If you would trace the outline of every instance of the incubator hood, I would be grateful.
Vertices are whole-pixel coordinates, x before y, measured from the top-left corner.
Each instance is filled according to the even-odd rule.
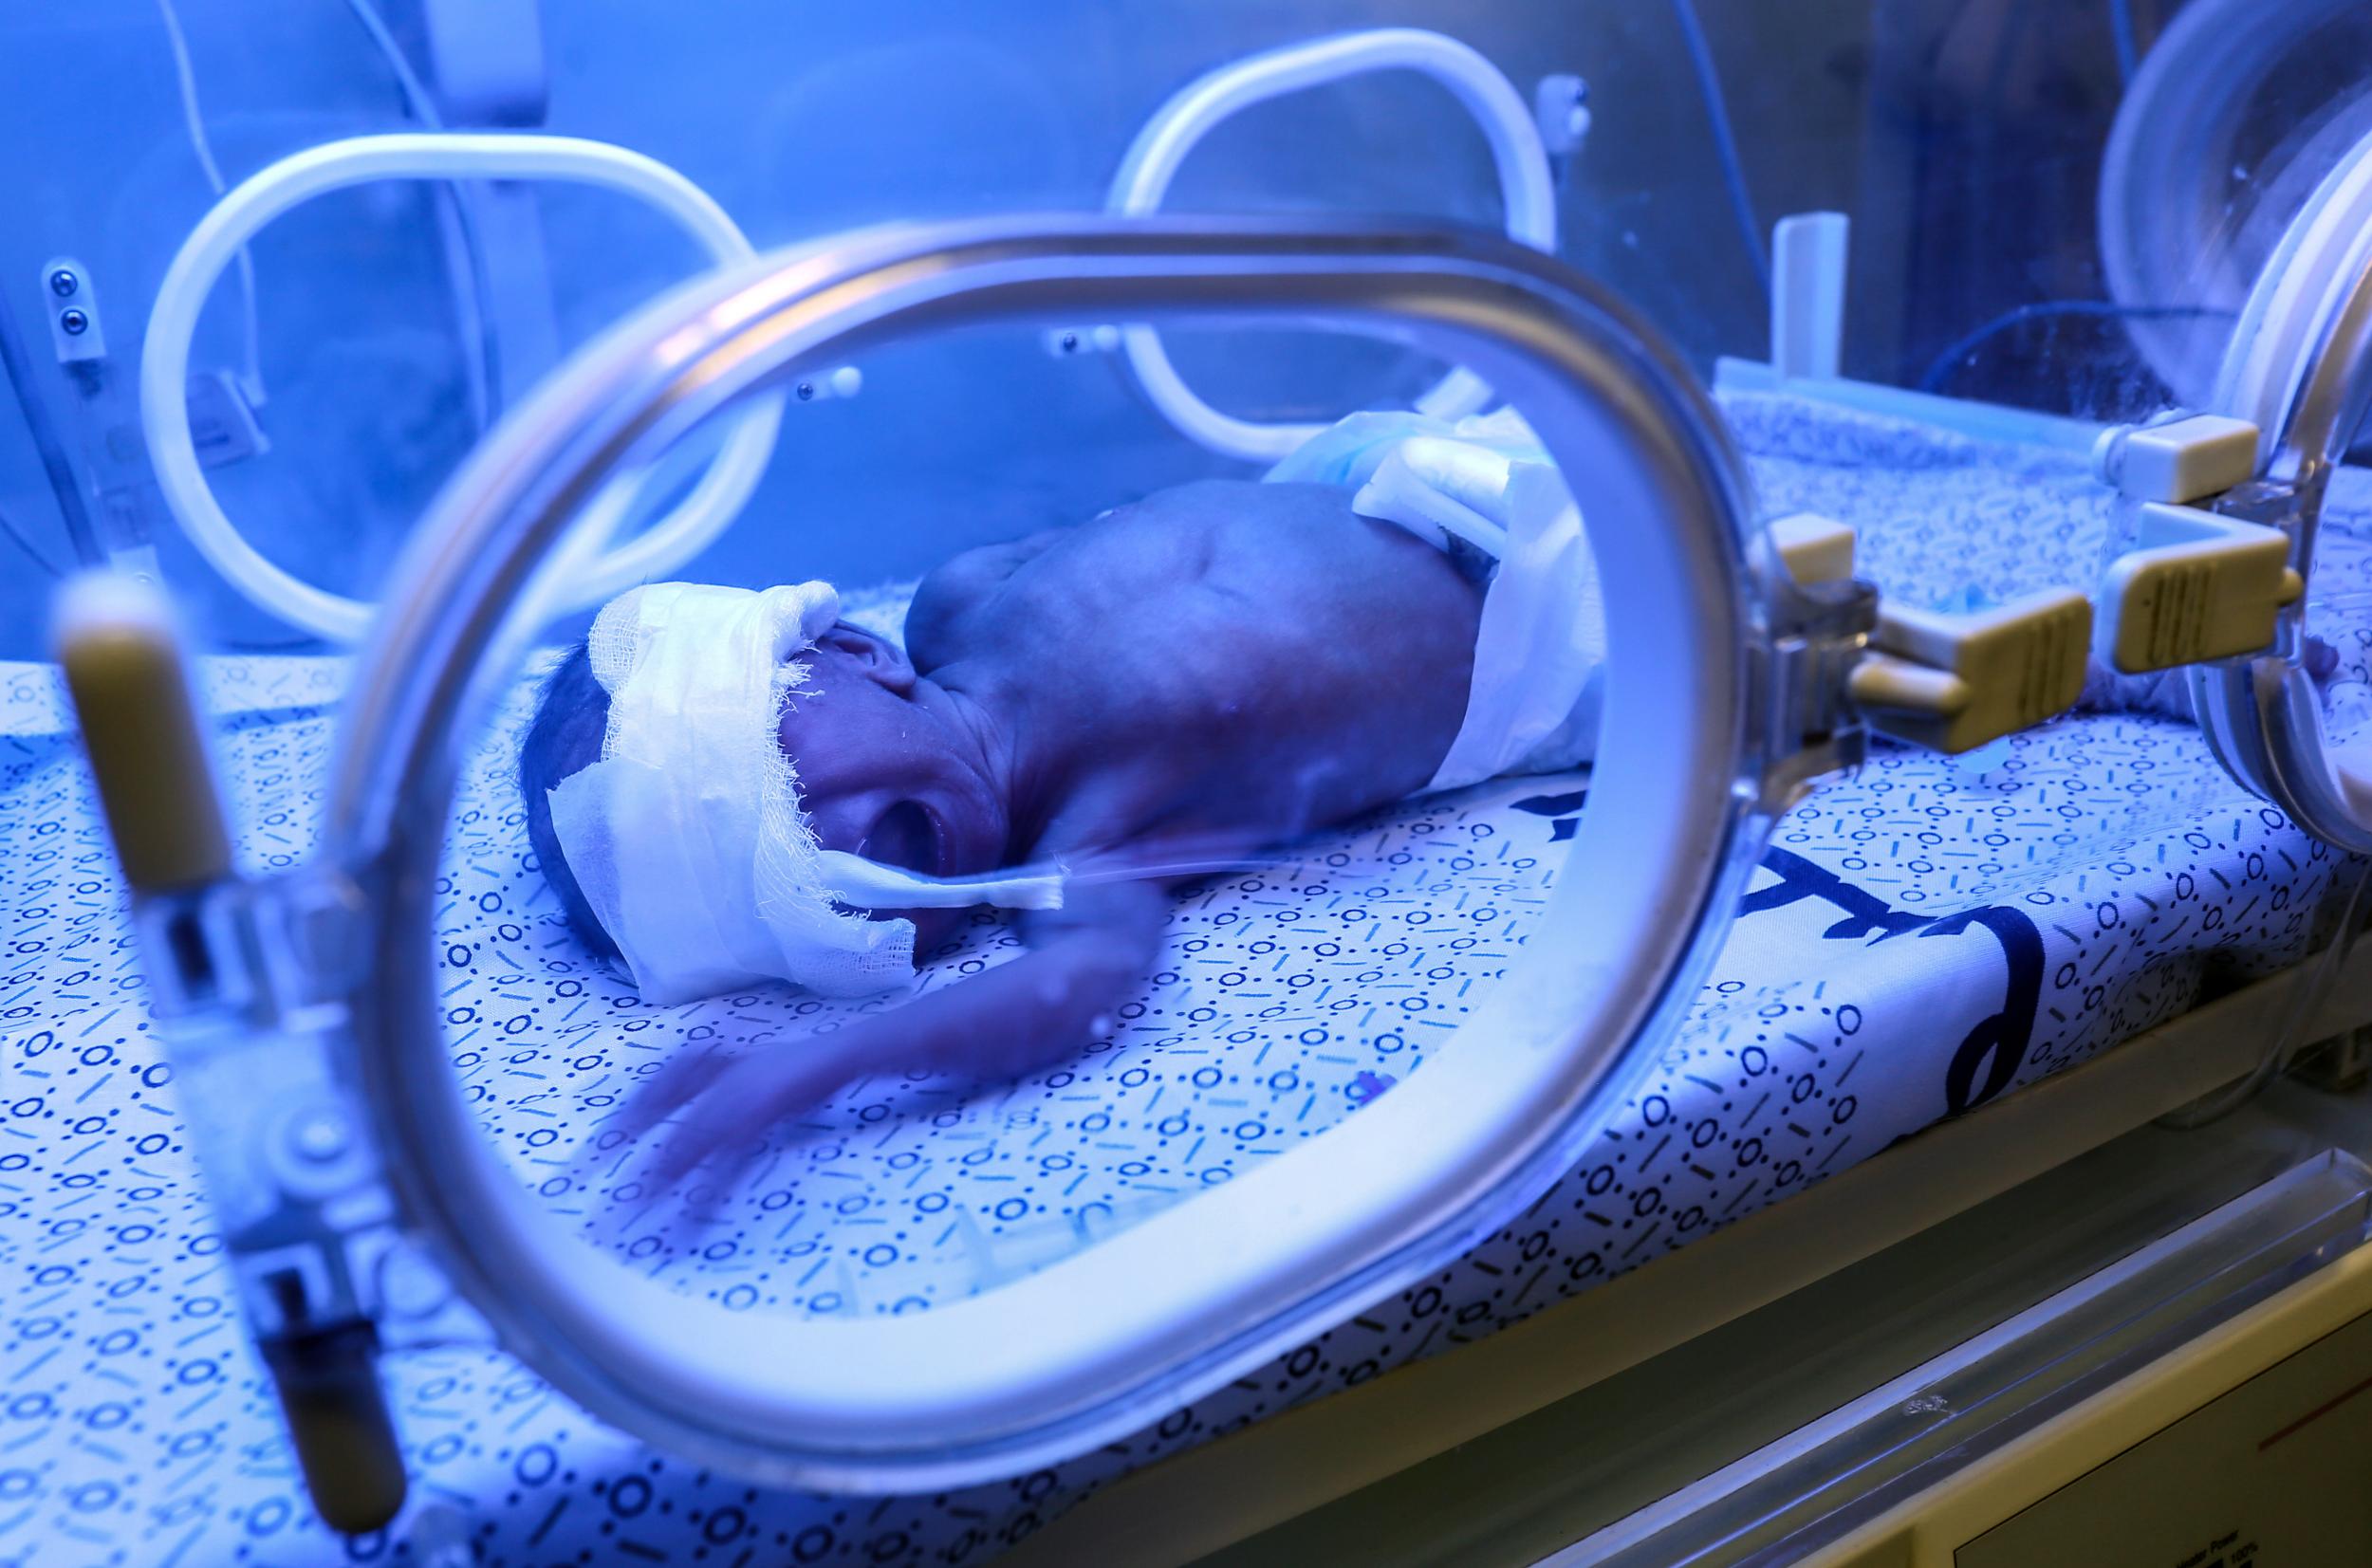
[[[89,768],[44,802],[86,840],[88,901],[128,890],[139,993],[237,1303],[306,1487],[333,1530],[379,1530],[453,1457],[407,1428],[418,1368],[474,1354],[589,1413],[602,1441],[754,1485],[884,1498],[1005,1485],[1023,1500],[1082,1456],[1161,1454],[1514,1321],[2177,1012],[2192,949],[2303,953],[2345,857],[2372,853],[2372,597],[2347,589],[2367,493],[2345,463],[2372,404],[2372,35],[2349,5],[2117,7],[2076,96],[2057,71],[2088,9],[1881,5],[1849,22],[1700,25],[1692,5],[1569,22],[1494,14],[1334,33],[1208,18],[1144,50],[1095,9],[1046,7],[899,44],[834,18],[787,85],[713,38],[667,43],[681,132],[591,90],[593,23],[547,55],[533,5],[353,4],[403,103],[399,127],[312,112],[213,143],[174,7],[167,62],[206,180],[188,220],[50,225],[0,324],[32,457],[84,575],[29,600]],[[735,608],[777,591],[837,610],[762,645],[763,772],[811,841],[824,915],[911,927],[898,992],[830,995],[747,955],[790,883],[668,840],[667,910],[716,908],[717,984],[663,1004],[577,856],[555,791],[617,758],[628,681],[593,612],[677,579]],[[971,995],[1003,999],[955,1030],[981,1062],[910,1053],[797,1094],[746,1148],[693,1149],[700,1084],[754,1082]],[[1080,923],[1137,931],[1128,976],[1057,1051],[1016,976]],[[1169,741],[1145,864],[1063,834],[1062,782]],[[1066,731],[1010,691],[1070,699],[1108,678],[1135,695]],[[1012,588],[1076,540],[1123,540],[1034,600]],[[1274,833],[1159,838],[1271,799]],[[1235,647],[1289,650],[1249,692],[1213,676]],[[964,684],[995,624],[1028,680]],[[2097,825],[2115,812],[2184,890],[2151,901],[2142,855]],[[2109,743],[2033,737],[2082,700]],[[1507,756],[1455,769],[1495,704]],[[536,1448],[472,1427],[524,1486]],[[91,157],[141,204],[158,172]],[[1149,553],[1173,524],[1202,552]]]
[[[2030,722],[2073,697],[2086,616],[2068,596],[1958,631],[1935,621],[1894,630],[1900,655],[1868,646],[1881,615],[1867,587],[1838,578],[1835,541],[1774,534],[1751,582],[1745,483],[1704,401],[1640,327],[1582,280],[1528,249],[1477,237],[1047,220],[858,235],[686,286],[557,375],[454,479],[413,547],[348,698],[320,850],[311,867],[268,884],[142,870],[137,845],[184,834],[110,764],[100,770],[142,901],[162,1010],[175,1024],[250,1313],[284,1379],[284,1403],[317,1485],[353,1485],[349,1446],[375,1404],[359,1363],[344,1393],[309,1359],[361,1323],[383,1342],[447,1313],[436,1273],[524,1358],[591,1409],[675,1448],[758,1478],[847,1486],[950,1484],[1040,1464],[1128,1430],[1441,1263],[1522,1207],[1575,1159],[1658,1047],[1773,811],[1858,749],[1862,706],[1915,715],[1936,687],[1980,692],[1935,710],[1928,722]],[[489,1150],[446,1053],[434,916],[455,784],[500,668],[519,656],[549,560],[571,561],[570,516],[717,414],[850,348],[976,320],[1047,322],[1077,311],[1151,323],[1203,315],[1391,333],[1472,368],[1525,412],[1565,470],[1593,474],[1594,552],[1609,591],[1605,722],[1564,877],[1509,966],[1415,1074],[1344,1121],[1265,1164],[964,1300],[853,1319],[741,1311],[682,1293],[568,1231]],[[63,650],[95,758],[115,758],[159,711],[152,624],[102,599],[68,616]],[[325,1498],[334,1519],[373,1505]]]

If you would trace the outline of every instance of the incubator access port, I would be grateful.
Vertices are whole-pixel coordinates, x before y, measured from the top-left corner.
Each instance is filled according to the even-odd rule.
[[[614,943],[646,1006],[722,995],[746,1037],[758,1000],[743,993],[787,977],[809,992],[791,1016],[824,1012],[845,995],[838,1034],[817,1032],[796,1054],[759,1052],[741,1059],[711,1058],[712,1024],[684,1042],[647,1091],[609,1093],[620,1111],[593,1147],[598,1169],[570,1171],[546,1133],[505,1136],[500,1165],[459,1147],[484,1134],[479,1116],[446,1072],[395,1064],[440,1027],[457,1027],[455,1065],[478,1068],[470,1005],[437,1005],[436,1016],[398,1022],[380,1004],[412,988],[389,972],[413,943],[392,936],[427,911],[375,913],[364,969],[334,987],[316,1028],[353,1032],[330,1052],[383,1153],[419,1134],[441,1148],[400,1154],[410,1171],[394,1189],[416,1194],[410,1215],[445,1214],[439,1245],[464,1287],[523,1350],[581,1334],[603,1348],[582,1362],[593,1402],[672,1431],[759,1472],[822,1465],[818,1474],[969,1475],[1020,1452],[1076,1444],[1076,1431],[1011,1430],[1012,1417],[1113,1430],[1168,1395],[1180,1367],[1140,1347],[1246,1337],[1232,1357],[1262,1355],[1279,1312],[1320,1311],[1317,1283],[1279,1299],[1273,1270],[1324,1234],[1363,1233],[1379,1189],[1404,1189],[1395,1232],[1368,1235],[1369,1267],[1423,1236],[1433,1192],[1457,1193],[1473,1158],[1499,1161],[1510,1136],[1540,1138],[1544,1115],[1615,1071],[1635,1071],[1626,1045],[1635,1022],[1596,1044],[1591,1011],[1633,1008],[1666,985],[1652,973],[1637,987],[1507,980],[1505,936],[1446,938],[1434,968],[1487,962],[1437,1024],[1408,1022],[1436,1005],[1426,990],[1395,1005],[1389,1023],[1341,1013],[1341,1005],[1373,1012],[1353,991],[1329,1007],[1319,996],[1288,1001],[1303,983],[1271,981],[1225,1009],[1248,1027],[1212,1035],[1221,1008],[1187,1006],[1178,1024],[1158,1021],[1179,998],[1158,999],[1150,1016],[1135,994],[1146,969],[1201,967],[1166,954],[1167,887],[1193,884],[1231,866],[1256,892],[1270,865],[1308,861],[1290,875],[1297,895],[1358,923],[1312,951],[1324,983],[1348,942],[1405,964],[1407,944],[1364,933],[1365,903],[1393,909],[1394,923],[1420,932],[1433,910],[1399,888],[1417,865],[1445,856],[1448,874],[1481,873],[1480,933],[1539,908],[1545,932],[1575,919],[1595,930],[1618,916],[1593,901],[1544,901],[1526,880],[1540,858],[1494,843],[1495,823],[1477,810],[1609,867],[1627,865],[1642,890],[1682,879],[1674,891],[1692,907],[1721,908],[1690,883],[1714,871],[1737,874],[1735,857],[1646,854],[1652,820],[1687,839],[1740,832],[1745,805],[1761,795],[1718,781],[1741,764],[1718,757],[1741,733],[1777,733],[1715,717],[1745,695],[1730,638],[1751,635],[1749,623],[1699,614],[1735,591],[1740,528],[1714,524],[1733,502],[1716,448],[1688,423],[1704,416],[1677,383],[1643,382],[1645,401],[1607,395],[1638,373],[1584,346],[1602,333],[1610,343],[1631,330],[1584,296],[1525,317],[1554,342],[1579,320],[1596,323],[1563,360],[1540,362],[1501,326],[1477,335],[1473,349],[1494,361],[1550,421],[1539,434],[1507,414],[1453,425],[1414,415],[1357,415],[1308,443],[1261,484],[1209,484],[1156,492],[1051,537],[958,558],[915,596],[905,631],[914,662],[822,582],[765,589],[657,583],[613,600],[552,682],[518,692],[542,706],[519,755],[529,818],[547,799],[552,840],[537,843],[547,874],[565,871]],[[1082,1206],[1068,1233],[1028,1221],[1030,1188],[996,1207],[994,1229],[972,1221],[972,1264],[950,1286],[899,1259],[898,1245],[863,1248],[865,1267],[882,1279],[913,1279],[921,1311],[846,1310],[853,1278],[837,1288],[742,1289],[721,1306],[676,1281],[695,1253],[654,1231],[656,1202],[710,1153],[741,1158],[742,1146],[781,1117],[824,1114],[822,1101],[885,1064],[957,1078],[1039,1076],[1051,1084],[1071,1053],[1143,1043],[1177,1054],[1222,1047],[1237,1077],[1259,1066],[1262,1042],[1306,1012],[1306,1047],[1311,1039],[1406,1057],[1387,1073],[1347,1075],[1338,1099],[1281,1158],[1244,1147],[1229,1181],[1165,1196],[1148,1183],[1128,1202]],[[941,722],[925,701],[927,677],[946,649],[983,630],[1000,595],[1015,596],[1043,577],[1074,616],[1138,563],[1162,568],[1106,612],[1117,619],[1086,641],[1110,655],[1165,653],[1173,662],[1235,643],[1231,666],[1238,678],[1271,669],[1249,639],[1284,636],[1282,614],[1213,620],[1217,608],[1175,598],[1163,562],[1192,541],[1206,571],[1240,575],[1233,593],[1257,598],[1298,582],[1299,636],[1320,637],[1203,718],[1211,750],[1256,777],[1260,758],[1300,759],[1270,771],[1292,787],[1271,803],[1281,815],[1232,818],[1265,809],[1265,796],[1209,795],[1189,768],[1174,810],[1222,813],[1207,833],[1066,843],[986,845],[993,887],[948,856],[968,853],[954,801],[944,814],[892,812],[860,834],[842,821],[867,702],[915,703],[918,716],[896,731],[910,745],[917,724]],[[1218,297],[1296,319],[1311,279],[1392,319],[1414,313],[1419,331],[1456,334],[1414,305],[1405,242],[1353,233],[1333,239],[1267,235],[1247,243],[1192,229],[1111,230],[1084,224],[1040,233],[994,227],[861,240],[837,266],[849,271],[843,287],[801,271],[807,264],[781,261],[799,288],[771,296],[745,277],[711,285],[713,297],[673,302],[562,380],[513,426],[514,439],[559,444],[527,464],[489,457],[474,472],[523,478],[539,464],[582,461],[580,420],[639,419],[608,378],[636,363],[658,376],[653,396],[679,387],[720,410],[798,375],[787,340],[765,328],[804,298],[836,302],[834,310],[923,309],[903,292],[878,292],[880,280],[939,273],[949,299],[989,299],[1033,271],[1045,274],[1041,311],[1099,279],[1158,316]],[[334,1310],[361,1234],[384,1223],[383,1209],[338,1196],[370,1188],[370,1163],[316,1192],[309,1173],[282,1169],[288,1128],[257,1123],[241,1134],[323,1253],[293,1258],[304,1272],[307,1322],[341,1321]],[[936,906],[985,900],[1057,917],[1029,952],[925,977],[921,995],[904,1007],[863,1006],[891,963],[910,974],[909,949],[890,946]],[[1622,690],[1622,629],[1664,645],[1633,679],[1677,683],[1709,706],[1664,705],[1665,744],[1597,750],[1584,804],[1552,805],[1553,785],[1603,735],[1599,705]],[[1681,521],[1610,542],[1584,539],[1554,450],[1588,440],[1591,470],[1611,491],[1647,498]],[[482,548],[457,548],[448,529],[489,527],[508,541],[501,548],[552,547],[557,533],[517,534],[531,513],[460,486],[415,563],[485,562]],[[683,1218],[746,1233],[750,1197],[731,1164],[695,1189]],[[1019,1325],[1041,1320],[1050,1293],[1091,1292],[1106,1327],[1083,1341],[1050,1340]],[[649,1165],[617,1164],[613,1138],[708,1084]],[[1504,308],[1506,277],[1532,278],[1525,288],[1560,292],[1576,286],[1550,263],[1495,246],[1478,277]],[[432,885],[384,862],[385,847],[324,848],[332,864],[382,893]],[[1393,620],[1395,643],[1370,651],[1327,607],[1414,595]],[[357,778],[334,793],[329,841],[382,820],[392,798]],[[435,776],[398,763],[414,744],[394,736],[353,741],[344,754],[351,768],[396,767],[399,789]],[[546,785],[540,726],[588,728],[598,748],[564,764]],[[999,754],[996,693],[976,684],[949,711]],[[818,1354],[757,1354],[734,1310],[762,1304],[760,1330],[817,1337]],[[1681,446],[1616,436],[1599,421],[1630,418],[1641,408],[1686,435]],[[1143,788],[1154,740],[1088,749],[1078,760],[1137,767],[1132,787]],[[609,1052],[624,1047],[566,1029],[580,1074],[612,1074]],[[425,656],[381,651],[372,679],[398,685],[430,674]],[[1010,1362],[981,1362],[962,1353],[982,1324],[1027,1352]],[[1623,919],[1624,942],[1701,943],[1712,927],[1685,931]],[[1455,1051],[1504,1029],[1556,1046],[1542,1053]],[[409,707],[388,686],[357,693],[349,724]],[[1228,671],[1215,666],[1186,687],[1156,680],[1145,705],[1189,700]],[[1191,1077],[1213,1112],[1243,1103],[1221,1090],[1235,1079],[1197,1066]],[[1280,1115],[1289,1095],[1315,1101],[1292,1069],[1259,1072]],[[475,968],[476,944],[450,932],[430,961]],[[1247,942],[1243,960],[1269,973],[1284,964],[1277,936]],[[1428,287],[1458,296],[1473,265],[1453,256]],[[1025,632],[1055,608],[1030,611],[989,640],[1026,651]],[[1636,592],[1621,601],[1593,588],[1599,571],[1633,574]],[[487,1291],[527,1264],[559,1288]],[[898,1369],[957,1358],[961,1374],[909,1382]],[[803,1216],[820,1216],[821,1170],[794,1187]],[[887,1406],[849,1407],[843,1380],[875,1383]],[[492,639],[501,624],[496,602],[457,621]],[[1272,845],[1317,828],[1352,833],[1317,847]],[[267,1282],[285,1270],[256,1237],[250,1264]],[[732,867],[747,858],[763,880],[737,903]],[[1318,680],[1335,698],[1295,709],[1289,691]],[[805,809],[817,836],[848,834],[848,841],[801,841],[789,825]],[[462,815],[515,832],[519,818],[473,805]],[[1239,1145],[1266,1135],[1261,1115],[1236,1114]],[[981,598],[962,598],[955,579],[991,568]],[[1705,452],[1665,469],[1649,454],[1673,449]],[[883,1106],[889,1118],[874,1142],[922,1108]],[[1545,363],[1593,365],[1585,380],[1548,373]],[[1331,726],[1380,715],[1367,731],[1337,738]],[[1326,1181],[1321,1167],[1358,1165],[1359,1181]],[[818,724],[840,726],[836,747],[808,744]],[[1389,768],[1331,772],[1353,758],[1389,761]],[[453,1190],[418,1208],[417,1179]],[[841,1354],[825,1342],[879,1341],[879,1351]],[[1440,1026],[1446,1034],[1412,1050],[1408,1032]],[[392,624],[425,632],[436,618],[405,614]],[[643,1328],[664,1320],[695,1330],[652,1337]],[[985,671],[992,662],[980,647],[954,664]],[[1083,1382],[1068,1368],[1086,1356],[1103,1368]],[[1204,1114],[1190,1099],[1148,1120]],[[1269,269],[1279,251],[1306,258],[1304,267]],[[1436,849],[1425,835],[1455,825],[1459,837]],[[831,1238],[853,1267],[853,1229]],[[1421,1144],[1410,1142],[1410,1116],[1429,1117]],[[1162,618],[1180,608],[1200,617],[1180,629]],[[1477,641],[1472,655],[1426,631]],[[1469,802],[1434,806],[1455,790],[1481,791]],[[1712,542],[1714,554],[1691,557],[1679,542]],[[886,904],[894,918],[869,921],[859,912]],[[1059,682],[1032,677],[1026,689],[1044,695]],[[811,876],[819,891],[802,902],[791,897]],[[636,438],[658,445],[681,434],[674,429]],[[1256,1196],[1279,1182],[1290,1202]],[[1514,634],[1532,640],[1502,648],[1492,640]],[[776,810],[771,790],[800,791]],[[494,781],[506,793],[522,787],[517,777]],[[1001,866],[994,856],[1020,854],[1023,863]],[[1682,956],[1677,950],[1652,961],[1659,967]]]

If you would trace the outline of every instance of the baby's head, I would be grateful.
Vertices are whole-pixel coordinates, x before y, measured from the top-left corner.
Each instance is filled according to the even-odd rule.
[[[623,905],[662,884],[680,923],[718,920],[715,944],[760,942],[772,927],[779,945],[817,939],[835,951],[875,950],[890,929],[850,931],[868,916],[876,922],[912,921],[916,944],[925,950],[961,916],[956,910],[790,909],[796,891],[813,889],[813,850],[844,851],[878,864],[936,878],[985,872],[1006,862],[1010,826],[979,710],[919,674],[893,643],[836,618],[836,601],[821,583],[764,595],[692,587],[674,600],[658,597],[639,612],[631,595],[547,679],[519,756],[529,843],[569,922],[591,947],[619,956],[621,947],[647,991],[692,991],[659,983],[644,970],[666,968],[651,939],[621,941],[620,923],[651,925]],[[816,989],[850,989],[835,983],[841,960],[825,962]],[[641,623],[640,641],[621,640],[621,623]],[[761,974],[779,973],[746,954],[740,968]],[[678,595],[678,584],[640,592]]]
[[[540,871],[559,899],[569,925],[587,946],[608,957],[618,957],[617,947],[593,913],[571,872],[552,828],[549,790],[600,759],[608,715],[609,696],[593,675],[587,644],[580,641],[547,678],[520,748],[519,774],[529,841]]]

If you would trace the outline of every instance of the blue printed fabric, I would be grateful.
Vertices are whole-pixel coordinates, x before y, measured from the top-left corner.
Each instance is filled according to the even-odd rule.
[[[2095,713],[2025,734],[1976,766],[1888,747],[1782,821],[1695,1010],[1582,1165],[1459,1263],[1123,1441],[1040,1473],[944,1493],[878,1500],[756,1490],[603,1429],[493,1350],[408,1351],[387,1364],[417,1484],[410,1559],[456,1563],[978,1561],[1132,1467],[1505,1326],[2187,1009],[2206,986],[2264,972],[2296,958],[2338,868],[2329,855],[2223,776],[2190,729],[2154,716]],[[784,992],[650,1009],[571,941],[526,853],[509,764],[525,700],[514,699],[466,777],[437,918],[452,1058],[503,1157],[558,1211],[685,1293],[741,1310],[810,1317],[923,1310],[1036,1268],[1324,1132],[1410,1076],[1527,941],[1587,796],[1584,777],[1511,781],[1411,803],[1180,897],[1158,974],[1081,1061],[970,1099],[932,1081],[862,1082],[784,1134],[695,1252],[676,1243],[662,1214],[608,1202],[614,1171],[579,1186],[566,1154],[621,1093],[679,1047],[726,1035],[781,1047],[880,1004],[830,1004]],[[0,1052],[8,1070],[0,1171],[0,1563],[293,1564],[386,1558],[391,1541],[338,1542],[310,1521],[234,1309],[132,951],[117,876],[48,669],[0,667]],[[1771,398],[1730,404],[1770,512],[1820,509],[1862,528],[1864,568],[1895,591],[1939,605],[2089,578],[2106,543],[2107,507],[2073,457],[1996,448]],[[258,871],[293,864],[310,842],[342,665],[251,657],[209,667],[244,853]],[[2372,584],[2361,489],[2348,475],[2316,586],[2335,606]],[[941,986],[1010,952],[1011,932],[983,918],[925,979]],[[2366,641],[2344,636],[2334,710],[2364,711]]]

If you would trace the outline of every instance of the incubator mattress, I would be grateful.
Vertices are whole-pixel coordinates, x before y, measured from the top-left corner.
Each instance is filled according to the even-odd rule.
[[[2324,850],[2226,780],[2187,727],[2151,716],[2088,715],[2058,723],[1974,764],[1889,749],[1783,821],[1692,1017],[1590,1158],[1516,1222],[1453,1267],[1124,1442],[1029,1477],[936,1495],[856,1500],[751,1490],[604,1430],[493,1352],[413,1352],[391,1363],[393,1393],[419,1482],[414,1561],[444,1543],[454,1562],[978,1560],[1129,1467],[1506,1325],[2184,1010],[2206,983],[2266,971],[2296,956],[2336,868]],[[1405,806],[1180,898],[1161,973],[1084,1060],[1001,1093],[966,1099],[932,1082],[865,1082],[789,1132],[694,1255],[665,1239],[666,1215],[610,1204],[565,1179],[566,1153],[636,1076],[690,1039],[797,1037],[853,1010],[784,992],[649,1010],[570,942],[528,860],[500,735],[468,778],[441,918],[451,1048],[494,1138],[527,1181],[682,1290],[767,1314],[911,1311],[991,1286],[1316,1135],[1411,1074],[1527,936],[1587,791],[1583,777],[1510,781]],[[0,1133],[0,1560],[28,1564],[337,1561],[347,1552],[310,1522],[238,1326],[135,970],[111,858],[46,669],[0,669],[0,1032],[10,1101]],[[1865,570],[1909,597],[1947,605],[2088,576],[2100,558],[2103,504],[2075,461],[1763,399],[1731,403],[1770,510],[1822,509],[1863,527]],[[252,658],[210,669],[248,855],[259,868],[289,863],[305,850],[343,667],[330,661]],[[2317,588],[2372,586],[2351,488]],[[931,972],[941,985],[1012,945],[1004,927],[983,920]],[[2338,700],[2363,694],[2363,648],[2350,641]]]

